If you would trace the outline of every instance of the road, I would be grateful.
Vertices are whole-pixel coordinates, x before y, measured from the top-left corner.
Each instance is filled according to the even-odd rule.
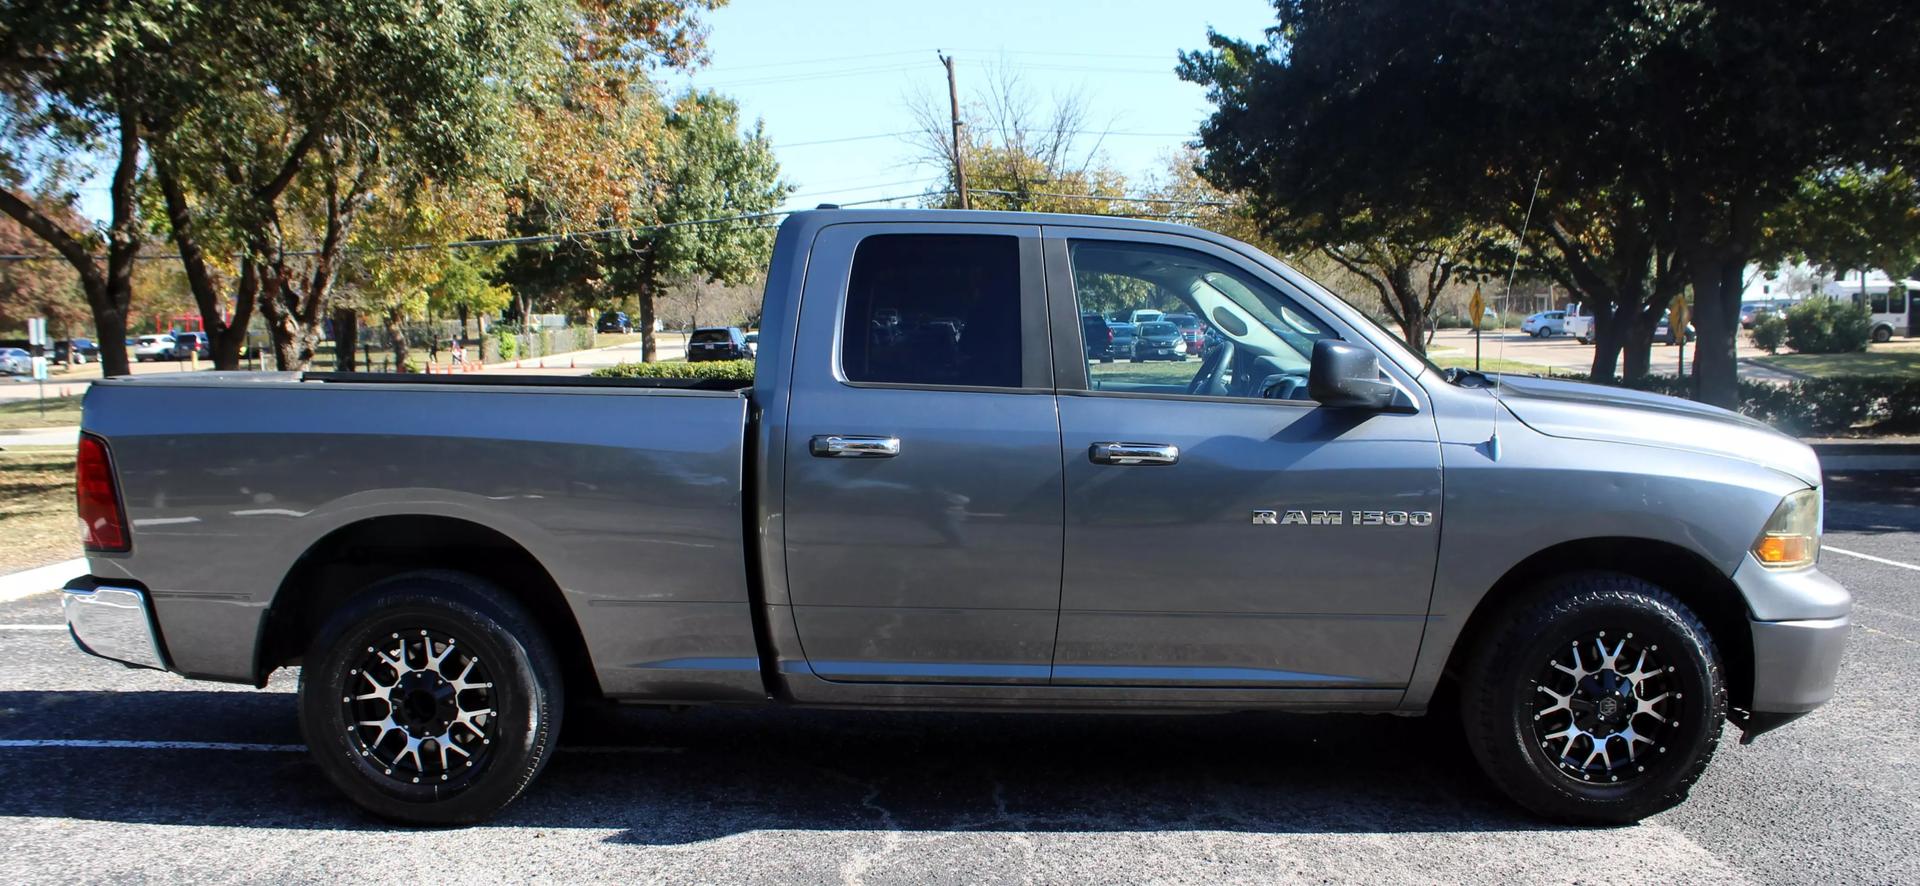
[[[293,675],[282,671],[263,692],[123,669],[79,654],[60,630],[57,599],[47,593],[0,606],[0,883],[178,880],[471,882],[499,880],[854,883],[1339,881],[1348,882],[1911,882],[1920,843],[1920,565],[1920,475],[1875,475],[1835,480],[1822,567],[1852,588],[1860,603],[1836,702],[1749,747],[1727,740],[1688,804],[1633,827],[1590,831],[1545,825],[1522,814],[1488,788],[1445,718],[1247,715],[1147,717],[705,709],[682,713],[587,709],[570,715],[561,751],[530,794],[492,825],[447,831],[383,827],[350,808],[298,751]]]

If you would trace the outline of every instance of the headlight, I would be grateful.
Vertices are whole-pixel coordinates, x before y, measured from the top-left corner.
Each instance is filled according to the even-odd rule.
[[[1786,496],[1772,514],[1752,548],[1755,557],[1763,566],[1782,569],[1806,566],[1814,562],[1818,555],[1822,525],[1822,501],[1818,489],[1806,489]]]

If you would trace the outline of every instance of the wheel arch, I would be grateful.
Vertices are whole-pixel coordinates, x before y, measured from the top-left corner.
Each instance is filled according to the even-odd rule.
[[[313,634],[339,606],[376,581],[401,573],[427,569],[455,570],[488,579],[528,608],[561,658],[567,693],[574,698],[599,697],[601,693],[578,621],[559,586],[545,566],[523,546],[496,529],[466,519],[424,514],[375,516],[338,527],[309,546],[282,579],[265,616],[255,660],[256,683],[263,683],[275,668],[299,663]]]
[[[1449,692],[1471,653],[1502,620],[1510,605],[1547,579],[1583,571],[1609,571],[1631,575],[1661,587],[1692,609],[1705,625],[1721,657],[1731,707],[1744,708],[1752,699],[1754,667],[1751,630],[1744,598],[1732,579],[1696,552],[1664,540],[1633,537],[1597,537],[1560,542],[1532,554],[1509,569],[1478,602],[1455,641],[1442,672],[1442,691]]]

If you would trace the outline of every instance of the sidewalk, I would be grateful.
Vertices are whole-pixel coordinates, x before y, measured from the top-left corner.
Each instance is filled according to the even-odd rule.
[[[86,574],[88,568],[86,559],[74,559],[0,576],[0,602],[9,602],[40,593],[59,589],[70,579]]]
[[[9,431],[0,431],[0,450],[23,447],[76,446],[80,429],[77,425],[64,427],[39,428]]]

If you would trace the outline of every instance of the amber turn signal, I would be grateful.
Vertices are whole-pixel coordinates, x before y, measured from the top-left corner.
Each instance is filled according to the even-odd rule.
[[[1786,496],[1772,515],[1751,548],[1754,557],[1764,566],[1783,569],[1810,565],[1817,559],[1822,528],[1822,503],[1818,489],[1806,489]]]

